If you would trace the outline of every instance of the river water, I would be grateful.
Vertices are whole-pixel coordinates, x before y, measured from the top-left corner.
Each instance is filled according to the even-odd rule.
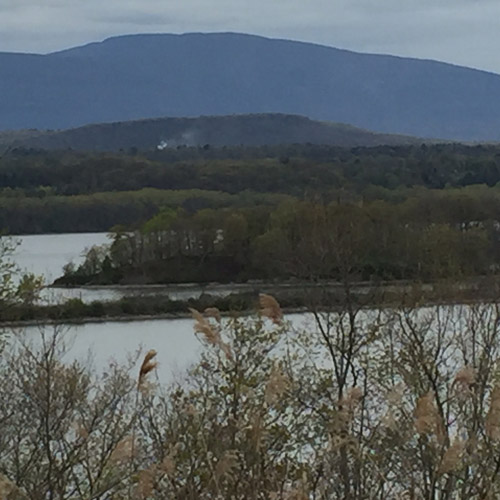
[[[36,343],[40,341],[42,333],[50,336],[56,329],[60,331],[65,343],[68,347],[67,360],[77,359],[83,362],[90,362],[97,371],[105,370],[110,361],[125,362],[127,357],[141,350],[154,349],[158,351],[158,376],[161,381],[169,381],[197,359],[200,344],[193,331],[193,321],[188,319],[177,320],[157,320],[126,322],[89,323],[81,325],[63,326],[44,326],[13,330],[9,336]],[[81,234],[37,235],[17,236],[18,245],[11,260],[23,271],[43,276],[47,285],[62,274],[64,265],[71,261],[77,265],[83,261],[85,251],[92,246],[110,243],[106,233],[87,233]],[[86,301],[118,299],[124,295],[142,293],[158,293],[158,289],[122,289],[110,287],[108,288],[47,288],[43,294],[43,300],[53,303],[76,297]],[[189,296],[202,292],[194,287],[180,287],[178,291],[172,286],[171,294],[179,296]]]
[[[99,371],[105,370],[110,361],[125,362],[127,358],[140,350],[144,352],[150,349],[156,349],[159,366],[157,372],[160,382],[167,382],[181,376],[185,369],[198,358],[201,345],[193,332],[193,319],[176,319],[158,320],[87,323],[82,325],[62,326],[45,326],[16,329],[11,332],[11,339],[16,338],[35,343],[40,342],[42,332],[46,335],[51,335],[56,329],[60,330],[68,349],[66,356],[67,361],[76,359],[85,362],[90,362]],[[62,274],[64,265],[71,261],[77,265],[82,262],[85,250],[94,245],[100,245],[110,242],[106,233],[89,233],[85,234],[34,235],[15,237],[20,242],[13,256],[13,260],[22,270],[44,276],[46,283],[50,283]],[[71,297],[79,297],[86,301],[115,299],[132,294],[152,294],[165,293],[174,298],[186,298],[199,295],[204,292],[223,295],[239,289],[251,289],[252,285],[213,285],[202,287],[194,284],[177,286],[153,287],[65,288],[49,288],[45,290],[44,299],[53,302],[59,302]],[[298,316],[293,321],[298,322],[304,317]]]
[[[63,267],[71,261],[77,266],[83,262],[86,250],[95,245],[100,245],[111,243],[107,233],[77,233],[73,234],[45,235],[31,235],[14,237],[20,243],[13,256],[13,260],[21,270],[44,276],[45,284],[50,285],[54,280],[63,274]],[[111,286],[67,287],[47,287],[42,294],[42,302],[53,304],[61,303],[72,298],[78,298],[87,303],[94,301],[108,301],[117,300],[126,296],[166,296],[174,300],[186,300],[190,298],[197,298],[204,293],[221,297],[237,292],[248,292],[256,295],[261,292],[276,293],[277,289],[272,285],[266,286],[256,283],[222,284],[214,283],[201,285],[194,283],[193,284],[133,286]],[[294,289],[298,286],[302,289],[304,285],[289,285],[280,285],[280,290],[287,288]]]
[[[21,270],[43,276],[47,286],[63,274],[63,268],[67,263],[72,262],[77,266],[83,262],[86,250],[95,245],[102,245],[110,242],[107,233],[76,233],[72,234],[16,236],[14,239],[19,242],[12,259]],[[141,286],[99,287],[51,287],[44,290],[42,296],[43,302],[54,303],[59,303],[72,298],[78,298],[85,302],[117,300],[125,296],[131,296],[166,295],[172,299],[183,300],[192,297],[199,297],[203,292],[221,296],[227,295],[235,290],[238,286],[213,285],[201,286],[197,284],[185,284],[174,286]],[[248,289],[244,284],[241,288]]]
[[[63,359],[69,362],[75,360],[88,364],[97,372],[105,372],[110,362],[126,363],[129,358],[141,352],[134,366],[134,372],[138,369],[144,353],[151,349],[156,350],[158,363],[157,374],[160,382],[167,382],[180,378],[187,367],[197,359],[202,345],[193,332],[194,321],[190,319],[172,319],[170,320],[148,320],[144,321],[88,323],[79,325],[33,326],[22,329],[17,328],[12,331],[11,338],[18,338],[36,346],[40,343],[42,334],[48,337],[57,332],[67,351]]]
[[[194,332],[194,320],[190,318],[184,319],[157,319],[133,321],[116,321],[70,325],[49,325],[31,326],[24,328],[15,328],[5,331],[12,342],[19,340],[35,347],[40,344],[43,334],[47,339],[56,333],[67,350],[63,359],[69,362],[76,360],[92,367],[93,371],[104,372],[111,362],[122,364],[139,353],[133,369],[136,374],[144,355],[150,349],[157,351],[158,368],[155,373],[162,384],[182,379],[190,365],[197,361],[203,347],[201,342]],[[289,314],[285,319],[298,330],[315,328],[313,318],[302,314]],[[271,321],[267,326],[272,327]]]

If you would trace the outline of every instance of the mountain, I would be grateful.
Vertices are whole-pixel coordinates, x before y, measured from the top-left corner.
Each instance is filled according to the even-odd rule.
[[[357,53],[313,44],[230,33],[198,34],[179,35],[133,35],[110,38],[104,41],[45,55],[0,53],[0,130],[35,128],[62,129],[91,123],[121,121],[167,116],[225,115],[251,113],[282,113],[303,115],[315,119],[345,123],[380,132],[460,140],[500,140],[500,75],[433,61]]]
[[[236,146],[240,145],[251,146],[307,143],[349,147],[360,146],[392,145],[421,143],[422,140],[405,136],[375,133],[347,125],[316,121],[298,115],[270,114],[253,114],[249,115],[212,116],[193,118],[164,118],[89,125],[62,131],[45,131],[29,130],[0,132],[0,146],[48,149],[64,149],[106,151],[127,150],[132,147],[144,150],[157,148],[184,146]]]

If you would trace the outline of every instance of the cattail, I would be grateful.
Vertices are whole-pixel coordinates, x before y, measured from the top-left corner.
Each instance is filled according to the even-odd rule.
[[[492,439],[496,440],[500,439],[500,385],[496,384],[491,393],[491,397],[490,408],[487,415],[485,423],[485,427],[487,435]]]
[[[459,464],[465,449],[465,443],[459,440],[455,440],[453,444],[448,448],[444,454],[442,459],[438,470],[438,474],[444,474],[449,473],[455,470]]]
[[[289,383],[289,379],[276,364],[273,365],[269,379],[266,385],[265,394],[264,396],[266,404],[271,405],[284,394],[288,387]]]
[[[145,380],[146,375],[157,367],[157,362],[151,360],[157,355],[156,350],[149,350],[146,354],[142,364],[140,368],[138,380],[138,387],[140,388]]]
[[[427,394],[419,398],[414,413],[416,430],[420,434],[435,434],[439,442],[444,441],[444,427],[438,411],[435,405],[435,397],[433,391],[429,391]]]
[[[214,307],[209,307],[204,310],[204,314],[206,317],[213,318],[219,323],[221,322],[221,314],[218,308]]]
[[[265,294],[259,294],[260,313],[261,315],[270,319],[276,324],[281,324],[283,318],[283,314],[280,306],[277,300],[273,296]]]

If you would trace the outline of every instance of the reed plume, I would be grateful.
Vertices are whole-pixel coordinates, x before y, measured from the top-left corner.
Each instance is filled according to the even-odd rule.
[[[491,397],[490,406],[488,413],[486,417],[485,425],[486,435],[493,440],[500,440],[500,385],[498,384],[494,386],[494,387],[491,393]]]
[[[176,467],[176,463],[175,459],[179,448],[178,444],[172,448],[162,461],[159,467],[160,470],[170,478],[173,478],[175,473]]]
[[[154,350],[149,350],[146,354],[142,364],[140,368],[138,380],[138,387],[140,388],[143,384],[147,375],[153,370],[157,367],[157,362],[151,360],[156,356],[157,352]]]
[[[27,500],[28,496],[24,492],[18,488],[16,484],[10,480],[4,475],[0,474],[0,500],[6,499]]]
[[[449,473],[455,470],[459,465],[464,452],[465,447],[465,443],[460,440],[455,440],[453,444],[448,448],[444,454],[442,459],[438,470],[438,474],[442,474]]]
[[[144,499],[150,498],[155,486],[156,476],[157,471],[155,464],[149,468],[139,471],[138,475],[137,488],[137,496],[141,499],[146,500]]]
[[[110,456],[110,462],[115,464],[127,462],[133,457],[134,453],[134,440],[133,436],[126,436],[121,440],[117,443]]]
[[[470,393],[473,386],[476,380],[476,371],[471,365],[466,365],[459,370],[456,375],[454,379],[453,383],[461,393]]]
[[[277,364],[274,364],[271,371],[270,376],[266,385],[265,393],[264,398],[266,403],[269,405],[273,404],[277,400],[284,394],[287,389],[289,385],[289,380],[288,378],[279,367]]]
[[[219,324],[221,321],[221,314],[218,308],[214,307],[209,307],[204,310],[204,316],[210,318],[214,318]]]
[[[444,441],[445,433],[444,426],[435,403],[435,396],[433,391],[429,391],[428,393],[418,399],[414,412],[415,422],[415,428],[419,434],[434,434],[440,443]]]
[[[220,345],[221,341],[220,333],[210,323],[200,312],[193,308],[189,308],[194,320],[196,321],[194,327],[194,332],[202,334],[207,342],[213,345]]]
[[[348,411],[353,411],[362,399],[363,395],[362,389],[358,387],[353,387],[348,390],[346,394],[339,402],[339,406],[343,409],[350,410]]]
[[[215,473],[218,480],[226,477],[230,477],[233,471],[237,468],[238,464],[238,456],[236,450],[227,450],[222,457],[218,462],[216,466]]]
[[[194,326],[194,332],[202,334],[207,342],[211,344],[220,348],[225,355],[227,359],[232,360],[233,356],[230,346],[222,340],[219,330],[210,323],[200,312],[193,308],[189,308],[192,315],[196,322]]]
[[[283,314],[280,306],[277,300],[273,296],[266,294],[259,294],[260,313],[261,315],[268,318],[275,324],[281,324],[283,319]]]

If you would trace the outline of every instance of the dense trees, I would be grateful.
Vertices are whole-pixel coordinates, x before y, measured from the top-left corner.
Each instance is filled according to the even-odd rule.
[[[86,263],[66,276],[62,282],[84,283],[136,282],[245,281],[249,279],[356,280],[416,279],[424,281],[492,274],[500,267],[500,225],[497,218],[500,213],[500,193],[491,193],[488,187],[428,192],[396,204],[382,200],[360,203],[332,202],[328,204],[290,199],[277,206],[259,206],[243,208],[202,209],[193,213],[182,210],[165,209],[138,228],[118,227],[114,233],[114,242],[107,252],[101,253],[101,267]],[[96,260],[92,249],[87,259]]]
[[[128,154],[102,154],[14,150],[0,158],[0,227],[14,233],[89,231],[109,230],[115,224],[141,224],[165,207],[176,208],[180,206],[191,212],[206,208],[276,204],[288,196],[300,199],[359,203],[380,200],[398,203],[412,198],[426,210],[426,200],[435,191],[455,189],[455,207],[448,203],[457,220],[464,216],[476,220],[484,205],[497,197],[496,185],[500,180],[500,149],[494,146],[469,147],[452,144],[428,146],[362,148],[346,149],[306,145],[252,148],[184,148]],[[468,191],[465,198],[459,188],[474,186],[491,187],[480,192]]]
[[[498,378],[500,307],[493,286],[487,304],[419,307],[404,298],[397,286],[391,307],[376,308],[373,301],[354,299],[349,286],[358,279],[440,280],[460,278],[495,273],[500,265],[500,189],[490,185],[439,188],[481,167],[468,165],[492,150],[471,148],[461,167],[445,155],[461,158],[464,149],[451,146],[408,150],[425,173],[424,186],[402,187],[404,177],[419,174],[405,169],[398,150],[379,148],[380,169],[370,166],[372,151],[341,151],[339,186],[320,176],[296,196],[163,191],[151,189],[134,192],[95,193],[61,197],[48,190],[44,196],[27,196],[26,190],[0,200],[11,211],[4,224],[30,208],[34,224],[74,223],[74,229],[91,214],[110,225],[118,221],[133,224],[115,227],[112,247],[91,249],[79,270],[67,266],[68,278],[83,281],[199,281],[262,278],[339,281],[341,292],[338,302],[309,302],[312,325],[303,330],[284,320],[279,304],[271,296],[261,296],[259,314],[252,319],[233,312],[224,320],[218,310],[192,311],[204,351],[183,381],[164,388],[154,384],[155,351],[148,352],[142,363],[120,367],[112,362],[101,374],[79,363],[66,364],[60,330],[42,329],[38,345],[27,342],[0,348],[0,496],[24,499],[174,498],[183,499],[349,499],[356,500],[404,498],[478,500],[499,497],[500,388]],[[274,176],[282,167],[292,169],[298,164],[292,157],[259,170],[265,190],[292,192],[300,186]],[[4,283],[8,301],[32,303],[36,278],[26,278],[20,289]],[[245,184],[233,170],[214,161],[213,178],[239,189]],[[73,299],[61,309],[65,317],[82,316],[83,302]],[[0,268],[8,278],[13,269],[1,259]],[[495,185],[492,164],[483,170]],[[137,202],[137,218],[125,214]],[[189,171],[199,176],[207,165]]]
[[[235,193],[246,189],[263,192],[283,192],[300,196],[306,191],[320,191],[324,193],[340,187],[361,194],[371,185],[387,189],[416,186],[439,189],[449,186],[459,187],[474,184],[493,186],[500,180],[500,149],[495,146],[468,147],[456,144],[451,145],[383,147],[346,149],[323,146],[304,145],[252,148],[186,148],[140,153],[136,155],[81,153],[74,152],[14,151],[0,159],[0,187],[5,195],[12,196],[17,194],[38,197],[54,194],[63,195],[85,194],[117,190],[128,191],[149,187],[161,189],[203,189]]]

